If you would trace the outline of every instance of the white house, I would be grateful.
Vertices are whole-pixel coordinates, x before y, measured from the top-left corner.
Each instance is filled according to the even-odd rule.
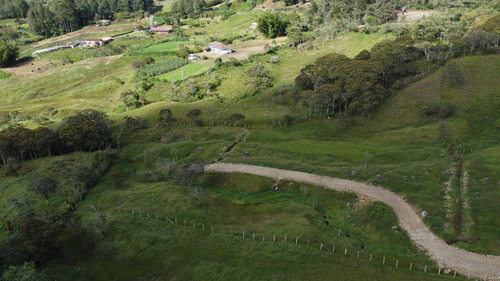
[[[196,54],[188,54],[188,60],[192,62],[198,61],[200,60],[200,56]]]
[[[211,42],[209,45],[211,51],[222,55],[222,54],[226,54],[234,52],[231,48],[226,45],[219,42]]]

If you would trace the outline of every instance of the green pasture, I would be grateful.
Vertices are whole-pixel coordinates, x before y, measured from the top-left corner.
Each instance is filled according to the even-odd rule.
[[[184,80],[190,77],[202,74],[212,68],[212,66],[209,62],[206,61],[202,62],[194,62],[170,72],[163,74],[158,76],[158,79],[165,81],[173,81],[171,80],[179,81]]]

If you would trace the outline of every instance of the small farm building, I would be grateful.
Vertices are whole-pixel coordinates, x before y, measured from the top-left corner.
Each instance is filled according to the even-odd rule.
[[[223,55],[221,54],[226,54],[234,52],[231,48],[224,44],[219,42],[211,42],[209,45],[211,51]]]

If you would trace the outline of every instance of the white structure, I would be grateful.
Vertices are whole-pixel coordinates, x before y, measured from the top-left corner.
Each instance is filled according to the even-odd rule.
[[[259,23],[255,22],[251,24],[250,29],[256,29],[258,25],[258,24]]]
[[[188,54],[188,60],[192,62],[195,62],[200,60],[200,56],[196,54]]]
[[[234,52],[231,48],[226,45],[219,42],[211,42],[209,45],[211,51],[222,55],[222,54],[226,54]]]

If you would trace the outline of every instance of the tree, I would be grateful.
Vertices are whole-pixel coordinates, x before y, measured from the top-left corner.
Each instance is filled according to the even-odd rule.
[[[41,176],[43,177],[35,177],[31,182],[28,187],[28,190],[43,197],[46,201],[47,207],[49,206],[49,200],[50,194],[52,194],[56,189],[56,183],[51,179]]]
[[[281,14],[273,13],[268,12],[259,17],[257,22],[258,24],[257,29],[265,36],[269,38],[275,38],[279,36],[283,36],[287,34],[287,27],[291,24],[289,19],[285,16]]]
[[[2,275],[1,281],[49,281],[48,277],[42,272],[40,273],[36,272],[35,267],[35,262],[26,262],[21,266],[12,266],[7,269]]]
[[[17,58],[19,54],[19,50],[16,44],[4,41],[0,41],[0,67],[5,67],[13,65],[16,61]]]
[[[302,73],[298,75],[295,79],[295,86],[301,90],[311,90],[315,87],[314,86],[312,79],[306,73],[302,72]]]
[[[315,77],[315,89],[319,86],[324,83],[329,83],[333,82],[333,74],[338,67],[344,64],[350,60],[344,55],[333,53],[331,53],[319,58],[318,58],[312,68],[313,73]]]

